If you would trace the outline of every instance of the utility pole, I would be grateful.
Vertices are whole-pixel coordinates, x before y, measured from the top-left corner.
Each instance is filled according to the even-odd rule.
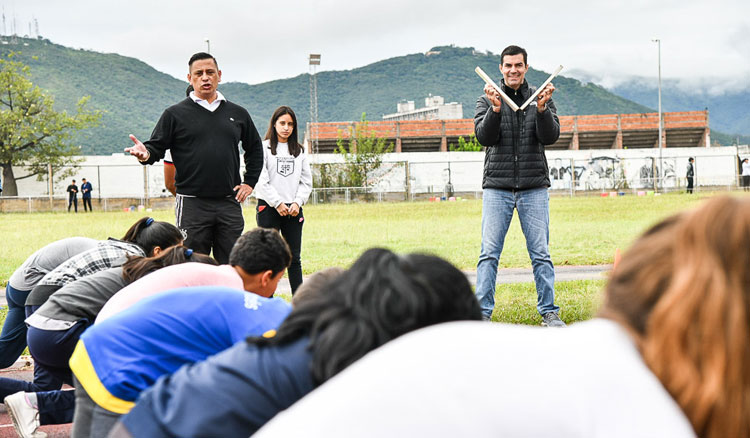
[[[661,43],[660,39],[655,38],[651,41],[657,43],[658,51],[658,129],[659,161],[659,176],[662,188],[663,188],[663,180],[664,176],[663,169],[663,129],[662,114],[661,91]]]
[[[321,54],[309,54],[310,81],[310,129],[308,130],[309,146],[313,153],[317,154],[319,152],[318,147],[318,137],[316,132],[317,128],[318,118],[317,79],[317,74],[316,76],[317,67],[321,61]]]
[[[210,40],[207,38],[206,37],[205,42],[207,45],[207,53],[211,54],[210,44]]]

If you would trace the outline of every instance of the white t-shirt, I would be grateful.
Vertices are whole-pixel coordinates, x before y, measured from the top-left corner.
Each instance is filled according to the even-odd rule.
[[[742,176],[750,176],[750,162],[745,162],[743,163],[742,164]]]
[[[302,207],[307,201],[312,190],[312,175],[307,152],[302,151],[297,157],[290,155],[287,143],[277,143],[276,156],[271,153],[269,140],[263,140],[264,163],[254,192],[258,199],[262,199],[274,208],[283,203],[291,203],[295,202]]]
[[[597,319],[561,329],[469,322],[450,323],[431,327],[403,336],[370,353],[272,420],[254,436],[259,437],[464,437],[694,437],[691,425],[676,403],[644,363],[629,336],[614,322]]]

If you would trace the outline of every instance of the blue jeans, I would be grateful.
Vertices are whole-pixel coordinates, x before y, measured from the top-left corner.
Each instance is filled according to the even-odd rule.
[[[482,236],[481,251],[477,267],[477,279],[476,294],[484,316],[489,318],[493,312],[498,264],[503,248],[505,238],[513,216],[514,209],[518,211],[519,220],[526,240],[526,245],[532,264],[537,293],[537,309],[540,315],[559,311],[559,307],[554,305],[554,269],[549,251],[549,195],[546,187],[526,190],[513,191],[494,189],[484,189],[483,194]]]
[[[6,299],[8,303],[8,311],[0,335],[0,368],[7,368],[14,364],[26,347],[26,336],[27,328],[25,324],[25,300],[31,291],[23,291],[15,289],[8,283],[6,287]]]

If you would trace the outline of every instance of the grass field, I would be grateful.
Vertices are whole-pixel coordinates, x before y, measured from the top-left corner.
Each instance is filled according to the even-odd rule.
[[[306,206],[302,256],[303,268],[306,274],[331,266],[348,267],[364,249],[375,246],[386,247],[398,252],[420,251],[440,255],[463,269],[475,269],[481,240],[481,200],[468,200],[457,202],[431,203],[427,202],[315,205]],[[671,194],[652,197],[553,197],[550,202],[551,224],[550,244],[553,261],[556,265],[586,265],[611,263],[616,247],[625,250],[640,232],[663,217],[690,207],[711,194],[697,195]],[[94,238],[121,237],[129,226],[146,213],[97,212],[89,214],[43,213],[0,214],[0,284],[4,285],[11,274],[32,252],[48,243],[68,236],[86,236]],[[507,322],[538,323],[534,309],[536,295],[532,283],[499,286],[495,319]],[[588,319],[596,307],[603,281],[557,283],[558,302],[563,309],[562,316],[566,321]],[[501,267],[531,267],[516,215],[509,231],[501,261]],[[166,210],[147,213],[158,220],[173,221],[173,211]],[[247,208],[245,212],[246,230],[255,225],[254,208]]]

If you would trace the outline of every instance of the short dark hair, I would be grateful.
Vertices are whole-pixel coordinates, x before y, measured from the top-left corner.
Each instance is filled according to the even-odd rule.
[[[285,270],[290,264],[292,255],[289,247],[276,229],[256,228],[243,234],[235,243],[229,255],[229,265],[240,267],[249,274],[256,274],[270,269],[274,275]]]
[[[323,383],[372,350],[408,332],[437,323],[461,320],[481,320],[479,304],[465,275],[450,263],[436,256],[417,254],[400,256],[386,249],[373,248],[362,254],[348,270],[325,285],[326,292],[308,295],[296,305],[272,338],[248,338],[248,342],[260,345],[284,345],[306,336],[310,339],[308,348],[312,353],[311,371],[316,385]]]
[[[82,178],[83,181],[87,180],[85,179],[87,178]]]
[[[208,255],[196,253],[182,245],[174,245],[166,249],[156,256],[150,257],[128,256],[128,261],[122,265],[122,278],[129,282],[133,282],[150,273],[164,267],[188,262],[203,263],[213,265],[218,265],[217,261]]]
[[[191,68],[193,63],[197,61],[207,59],[211,59],[213,60],[215,64],[217,69],[218,69],[218,63],[214,57],[210,54],[205,52],[200,52],[193,54],[190,59],[188,64],[190,69]]]
[[[182,243],[184,237],[178,228],[169,223],[161,221],[156,221],[152,218],[148,217],[144,217],[131,226],[121,240],[126,242],[133,243],[141,247],[147,256],[151,256],[154,248],[157,246],[163,249],[175,245]]]
[[[689,157],[689,162],[695,161],[694,160],[694,158],[693,157]]]
[[[345,270],[339,267],[330,267],[315,273],[306,279],[297,289],[293,295],[292,300],[292,305],[295,306],[304,300],[309,296],[319,293],[325,293],[329,284],[336,278],[345,272]]]
[[[525,49],[519,46],[514,45],[510,45],[503,50],[501,54],[501,65],[504,61],[504,58],[506,55],[511,56],[522,54],[523,56],[525,66],[528,65],[527,58],[527,53]]]

